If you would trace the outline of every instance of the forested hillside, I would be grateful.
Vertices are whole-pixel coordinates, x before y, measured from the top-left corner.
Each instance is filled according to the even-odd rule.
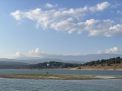
[[[105,65],[110,66],[114,64],[121,64],[122,62],[122,58],[118,57],[115,58],[105,59],[98,60],[96,61],[92,61],[84,63],[83,65],[85,66],[89,65],[87,66],[92,66],[95,65],[93,66],[100,65],[104,66]]]

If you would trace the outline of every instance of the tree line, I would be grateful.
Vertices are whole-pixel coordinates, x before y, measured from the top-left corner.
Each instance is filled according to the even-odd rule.
[[[87,62],[81,65],[84,66],[95,66],[99,65],[104,66],[105,65],[110,66],[116,64],[122,64],[122,58],[118,57],[114,57],[116,58],[104,59],[102,59],[100,60]]]
[[[81,65],[81,64],[70,63],[58,62],[54,61],[51,61],[47,62],[39,63],[37,64],[29,66],[32,68],[64,68],[73,67],[77,67]]]

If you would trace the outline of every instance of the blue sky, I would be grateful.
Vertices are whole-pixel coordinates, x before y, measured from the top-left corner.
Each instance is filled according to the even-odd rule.
[[[1,0],[0,5],[0,56],[1,58],[6,57],[27,56],[31,57],[54,54],[71,55],[82,55],[86,54],[107,53],[122,53],[122,9],[121,11],[122,5],[122,1],[120,0],[92,0],[92,3],[88,0],[33,0]]]

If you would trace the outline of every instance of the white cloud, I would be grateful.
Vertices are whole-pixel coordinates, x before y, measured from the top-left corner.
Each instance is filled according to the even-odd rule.
[[[17,10],[16,11],[11,13],[12,17],[13,15],[15,19],[19,21],[20,20],[22,19],[23,15],[21,11]]]
[[[94,20],[94,23],[93,21],[92,26],[88,27],[90,26],[86,26],[87,30],[89,34],[89,36],[95,36],[102,35],[108,37],[115,36],[113,35],[121,34],[122,32],[122,24],[116,24],[114,21],[110,20]]]
[[[51,29],[57,31],[62,31],[66,32],[70,34],[73,33],[77,33],[79,34],[85,31],[87,32],[89,36],[103,36],[110,37],[114,35],[122,33],[122,24],[116,23],[114,21],[107,19],[109,20],[100,20],[92,19],[87,19],[83,21],[83,19],[86,14],[102,11],[109,7],[110,5],[111,4],[107,2],[103,2],[91,7],[86,6],[81,8],[68,8],[70,9],[64,8],[59,8],[55,9],[53,8],[45,10],[38,8],[25,12],[19,11],[21,10],[16,10],[16,11],[11,13],[12,16],[17,20],[28,19],[32,21],[33,21],[44,30]],[[47,6],[53,7],[54,6],[48,3],[47,2]]]
[[[54,5],[50,3],[46,3],[45,6],[47,8],[54,8],[58,6],[56,5]]]
[[[119,33],[122,33],[122,24],[116,24],[116,25],[114,25],[109,28],[108,36],[111,36],[112,34],[119,34]],[[110,34],[111,34],[111,35]]]
[[[118,47],[114,47],[112,48],[107,49],[106,48],[105,53],[115,53],[119,51]]]
[[[16,52],[15,56],[16,54],[16,57],[20,57],[24,55],[20,52]]]
[[[37,56],[41,56],[42,52],[38,49],[40,48],[35,48],[37,49],[33,49],[28,52],[28,55],[33,57],[34,55],[34,57]]]
[[[115,46],[111,48],[110,48],[100,51],[97,52],[99,53],[102,54],[100,53],[110,54],[117,53],[121,53],[121,49]]]
[[[80,22],[80,18],[82,18],[82,17],[85,13],[86,11],[87,13],[87,7],[83,7],[85,8],[80,8],[72,9],[74,8],[68,9],[59,9],[43,10],[40,8],[36,8],[38,9],[31,10],[27,12],[22,12],[18,10],[10,14],[17,20],[18,20],[26,18],[35,22],[39,25],[40,25],[41,28],[46,29],[52,29],[58,31],[68,31],[66,32],[73,31],[77,31],[78,28],[76,27],[81,25],[76,24]],[[16,13],[17,11],[17,15]],[[65,28],[64,26],[65,24]]]
[[[16,52],[15,56],[16,54],[16,57],[42,57],[47,53],[45,53],[39,50],[41,49],[37,48],[35,49],[30,50],[27,52]]]
[[[91,26],[96,23],[96,20],[94,19],[88,19],[90,20],[86,20],[85,24],[88,26]]]
[[[98,11],[102,11],[110,6],[110,3],[108,2],[101,2],[103,3],[98,3],[96,6],[90,7],[90,10],[94,12]]]

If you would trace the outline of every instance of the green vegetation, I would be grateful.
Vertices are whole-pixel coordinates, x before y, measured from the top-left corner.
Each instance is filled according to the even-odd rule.
[[[85,66],[92,66],[95,65],[93,66],[99,65],[104,66],[105,65],[110,66],[114,64],[121,64],[122,62],[122,58],[118,57],[115,58],[105,59],[94,61],[88,62],[82,65]]]
[[[80,64],[82,65],[77,68],[79,69],[93,69],[97,70],[102,69],[106,70],[111,69],[115,70],[120,69],[122,69],[122,58],[118,57],[113,58],[107,59],[102,59],[100,60],[87,62],[83,64]]]
[[[26,79],[46,79],[61,80],[85,80],[100,79],[122,79],[122,77],[107,76],[100,76],[86,75],[68,75],[64,74],[66,75],[62,74],[58,75],[60,74],[8,74],[10,75],[6,74],[8,75],[3,74],[5,75],[0,75],[0,78],[11,78]]]
[[[69,63],[60,62],[52,61],[48,61],[50,62],[45,62],[33,65],[30,65],[30,68],[68,68],[71,67],[69,68],[76,67],[77,67],[81,65],[82,64]]]
[[[13,74],[9,75],[0,75],[1,78],[13,78],[26,79],[48,79],[61,80],[80,80],[93,79],[101,79],[97,77],[96,76],[86,75],[65,75],[61,74],[63,75],[59,74],[61,75],[55,74]]]

